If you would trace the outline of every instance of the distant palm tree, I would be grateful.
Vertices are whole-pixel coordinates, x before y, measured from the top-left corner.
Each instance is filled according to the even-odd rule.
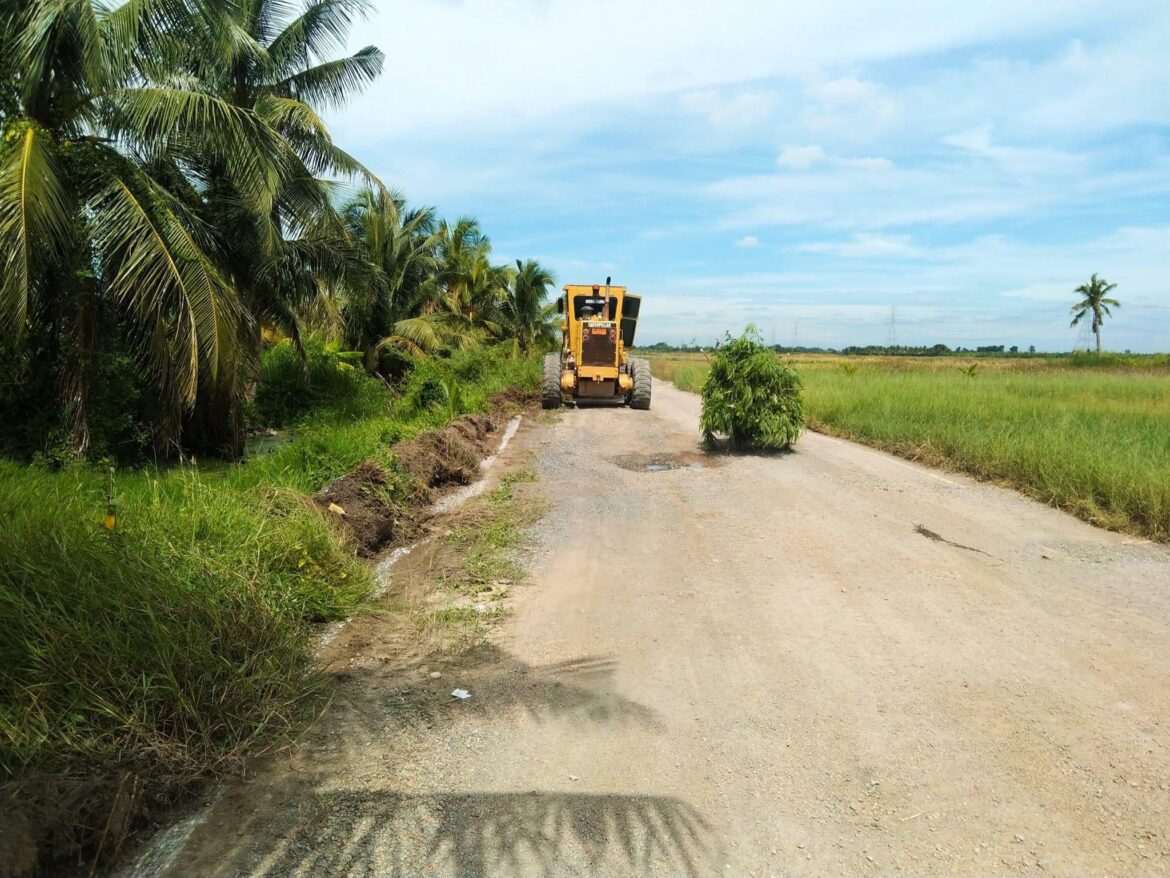
[[[1101,339],[1100,330],[1105,316],[1111,316],[1110,306],[1120,308],[1120,302],[1113,298],[1108,298],[1107,294],[1116,288],[1116,284],[1109,283],[1094,273],[1088,282],[1077,287],[1074,292],[1084,298],[1070,309],[1074,316],[1069,326],[1076,326],[1082,319],[1091,314],[1092,318],[1091,328],[1096,337],[1096,353],[1101,354]]]
[[[510,277],[502,307],[503,331],[511,340],[517,353],[528,353],[537,347],[548,348],[555,342],[555,329],[554,324],[555,306],[547,302],[548,288],[556,283],[554,275],[535,260],[516,260],[516,270],[509,270]]]

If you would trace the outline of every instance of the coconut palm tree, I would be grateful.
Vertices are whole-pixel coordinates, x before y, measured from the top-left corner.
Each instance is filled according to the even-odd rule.
[[[107,11],[90,0],[6,0],[0,4],[0,69],[5,73],[0,98],[0,333],[13,342],[35,329],[52,343],[45,359],[64,363],[63,400],[73,416],[74,445],[80,452],[88,442],[86,413],[96,354],[111,331],[133,343],[157,391],[156,438],[173,441],[184,426],[215,445],[237,451],[242,437],[241,403],[253,379],[262,325],[277,325],[297,338],[297,310],[319,299],[329,284],[370,267],[332,207],[333,186],[318,175],[365,172],[333,143],[310,102],[333,107],[378,74],[382,55],[371,47],[340,61],[321,61],[366,7],[362,0],[309,0],[296,18],[286,4],[261,0],[135,0]]]
[[[1096,339],[1096,353],[1101,354],[1101,328],[1104,317],[1111,316],[1110,307],[1120,307],[1120,301],[1106,296],[1118,285],[1106,281],[1094,273],[1089,281],[1076,288],[1074,292],[1083,298],[1071,310],[1073,317],[1069,327],[1075,327],[1085,317],[1092,315],[1091,327]]]
[[[511,340],[516,353],[529,353],[537,349],[547,349],[555,343],[555,305],[548,303],[548,288],[555,285],[555,276],[535,260],[516,260],[516,268],[509,271],[509,277],[502,306],[503,328],[505,340]]]
[[[160,439],[175,436],[181,411],[193,407],[199,385],[231,381],[237,341],[248,320],[235,287],[216,259],[223,243],[190,206],[196,200],[195,183],[176,171],[194,158],[217,162],[244,202],[257,207],[270,201],[270,181],[280,176],[297,157],[263,120],[179,79],[151,80],[138,61],[171,51],[156,26],[161,15],[177,16],[182,10],[163,1],[126,4],[113,14],[101,14],[89,0],[32,0],[6,22],[7,62],[18,85],[12,106],[5,110],[0,148],[0,332],[11,342],[19,342],[35,323],[52,339],[48,358],[64,362],[63,401],[71,414],[75,448],[84,450],[89,440],[86,415],[101,327],[113,321],[135,347],[158,390]]]
[[[334,206],[335,185],[324,177],[360,175],[377,188],[381,186],[361,164],[334,144],[317,111],[341,106],[379,75],[384,57],[373,45],[352,55],[331,60],[331,54],[342,47],[349,29],[371,8],[365,0],[305,0],[297,7],[282,0],[238,0],[230,4],[214,4],[208,15],[210,26],[197,26],[185,33],[178,65],[200,85],[236,107],[251,112],[282,138],[297,159],[283,176],[272,181],[271,202],[260,211],[250,208],[216,162],[198,167],[195,173],[207,183],[203,193],[204,212],[214,227],[230,231],[230,272],[253,322],[244,349],[248,357],[248,378],[260,351],[260,325],[279,329],[301,347],[301,318],[307,314],[336,313],[329,296],[339,285],[370,282],[371,262],[349,234]],[[228,395],[208,388],[200,398],[191,424],[203,443],[238,450],[242,439],[242,400],[251,382],[235,384]]]
[[[369,187],[359,192],[344,205],[342,212],[348,233],[361,247],[375,269],[375,274],[345,286],[343,312],[347,345],[364,352],[367,368],[375,368],[379,353],[391,346],[413,354],[426,354],[441,347],[444,342],[440,329],[433,321],[419,320],[426,313],[432,311],[443,290],[438,278],[440,266],[437,250],[440,242],[432,207],[408,208],[403,195],[380,188]]]
[[[437,230],[438,281],[443,293],[419,316],[436,329],[436,338],[443,338],[447,347],[464,349],[478,344],[499,332],[499,309],[507,279],[506,269],[490,263],[491,243],[474,218],[460,217],[453,223],[441,220]]]

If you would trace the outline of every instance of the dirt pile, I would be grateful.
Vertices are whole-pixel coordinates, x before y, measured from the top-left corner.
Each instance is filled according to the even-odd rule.
[[[514,386],[492,396],[488,402],[492,411],[508,416],[520,413],[523,409],[536,408],[540,398],[538,390]]]
[[[480,461],[493,450],[496,420],[488,414],[466,414],[438,430],[426,432],[396,446],[394,452],[397,467],[413,484],[408,490],[396,482],[395,476],[373,461],[367,461],[316,494],[313,499],[352,539],[358,554],[364,557],[374,556],[393,540],[411,531],[422,508],[430,504],[445,488],[469,484],[477,478]]]
[[[373,461],[366,461],[353,471],[335,481],[314,496],[314,502],[330,515],[334,516],[353,540],[359,555],[372,556],[393,538],[398,511],[390,499],[390,476],[382,467]]]
[[[440,430],[424,433],[396,447],[395,452],[398,463],[414,480],[419,490],[421,503],[429,503],[437,492],[448,486],[468,484],[476,478],[480,461],[490,452],[490,435],[496,431],[496,423],[492,416],[485,414],[467,414],[456,419]]]

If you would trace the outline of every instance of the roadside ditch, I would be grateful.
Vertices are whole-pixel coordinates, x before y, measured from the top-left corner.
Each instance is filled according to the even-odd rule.
[[[394,464],[388,468],[368,460],[312,496],[312,501],[332,523],[341,539],[373,566],[375,589],[361,609],[345,620],[321,625],[314,643],[314,661],[334,702],[359,703],[371,682],[418,677],[435,682],[442,668],[482,642],[490,626],[507,614],[502,600],[525,573],[513,558],[524,528],[543,514],[543,501],[530,483],[536,479],[521,457],[501,467],[493,466],[517,432],[522,418],[535,413],[535,396],[515,388],[493,397],[487,413],[462,415],[441,428],[423,433],[394,447]],[[174,868],[187,840],[221,803],[232,782],[211,786],[184,808],[170,809],[111,873],[121,878],[162,874]],[[281,770],[290,748],[254,759],[244,770],[247,777]],[[327,708],[306,735],[310,739],[327,733],[333,711]]]

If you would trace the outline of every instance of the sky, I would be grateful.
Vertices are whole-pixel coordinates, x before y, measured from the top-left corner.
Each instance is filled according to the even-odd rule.
[[[1115,284],[1122,306],[1103,329],[1108,350],[1170,350],[1170,4],[1164,0],[980,0],[823,0],[801,3],[686,0],[374,0],[374,14],[356,28],[351,48],[375,44],[388,54],[384,74],[363,96],[327,117],[336,140],[415,204],[435,205],[444,216],[474,215],[492,239],[496,259],[537,258],[556,274],[559,284],[613,281],[645,296],[638,342],[709,342],[750,322],[775,343],[840,347],[852,344],[1034,345],[1041,350],[1070,350],[1084,339],[1069,323],[1074,288],[1096,271]]]

